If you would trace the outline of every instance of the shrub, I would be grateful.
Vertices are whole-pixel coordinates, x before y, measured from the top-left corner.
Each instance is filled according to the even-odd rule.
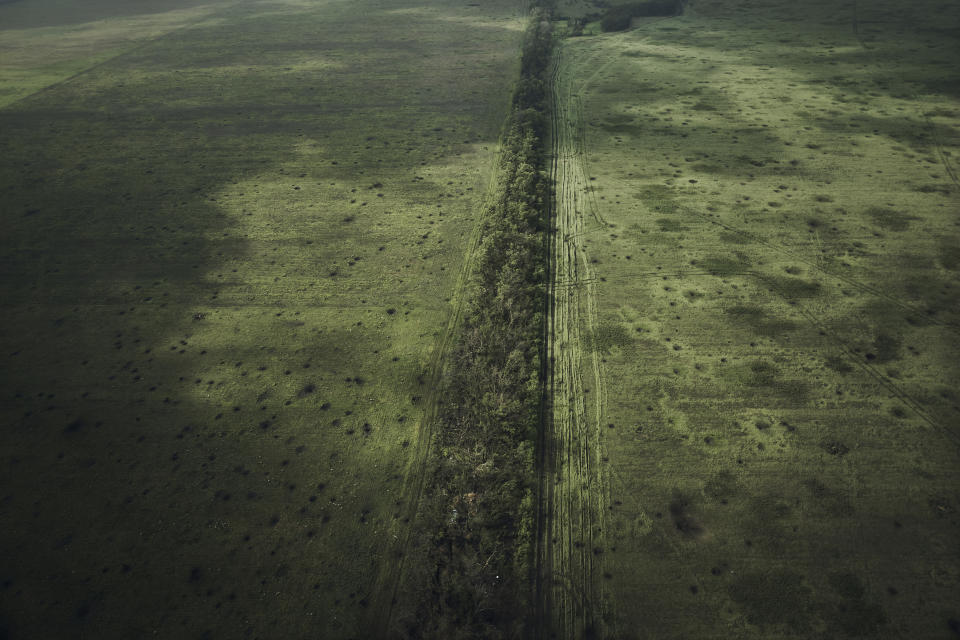
[[[549,200],[549,181],[545,169],[546,87],[552,44],[549,15],[538,9],[525,35],[519,80],[514,91],[512,112],[504,127],[496,186],[490,197],[481,230],[482,237],[462,323],[443,381],[433,446],[435,455],[417,525],[430,544],[422,545],[411,565],[421,567],[408,578],[416,592],[407,592],[416,602],[405,608],[417,622],[408,632],[415,637],[523,637],[524,619],[528,611],[535,506],[533,450],[539,427],[546,277],[545,238]]]

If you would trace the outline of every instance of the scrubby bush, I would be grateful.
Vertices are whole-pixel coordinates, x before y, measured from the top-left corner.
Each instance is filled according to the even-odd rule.
[[[549,200],[549,180],[545,168],[547,73],[550,65],[552,37],[549,16],[537,10],[525,36],[520,78],[513,95],[513,108],[504,130],[495,191],[489,199],[481,231],[482,235],[460,332],[444,378],[433,445],[435,456],[417,524],[428,543],[420,546],[411,564],[417,567],[407,579],[418,591],[407,595],[417,601],[406,607],[410,637],[524,637],[524,620],[530,608],[531,558],[534,533],[534,447],[540,423],[541,369],[544,347],[546,267],[545,238]]]

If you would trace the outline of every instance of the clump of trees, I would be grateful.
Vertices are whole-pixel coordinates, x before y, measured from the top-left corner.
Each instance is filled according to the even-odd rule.
[[[424,531],[406,566],[414,567],[405,582],[417,590],[406,594],[405,633],[411,637],[464,638],[523,637],[530,599],[532,545],[534,541],[534,447],[540,423],[541,372],[546,301],[546,237],[550,189],[545,167],[544,143],[552,37],[549,14],[537,9],[524,38],[520,76],[513,95],[512,110],[504,130],[496,187],[486,206],[480,247],[458,340],[443,380],[443,400],[434,434],[434,465],[428,477],[417,526]]]
[[[638,17],[673,16],[683,12],[683,0],[647,0],[640,2],[634,2],[610,7],[601,19],[601,29],[606,32],[627,30],[633,18]]]

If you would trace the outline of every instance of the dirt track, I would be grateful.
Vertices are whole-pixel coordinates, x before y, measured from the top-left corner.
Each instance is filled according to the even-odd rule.
[[[586,233],[607,227],[598,216],[583,164],[583,132],[579,98],[562,63],[562,44],[555,55],[552,76],[551,174],[555,185],[550,246],[551,275],[549,285],[547,402],[545,406],[541,466],[537,592],[541,633],[546,637],[574,638],[594,635],[602,627],[607,600],[603,595],[604,555],[604,516],[607,493],[601,465],[603,456],[600,439],[604,401],[603,376],[599,356],[588,348],[595,326],[595,279],[584,243]]]
[[[484,216],[478,214],[467,243],[465,256],[450,299],[450,315],[436,346],[432,352],[426,374],[424,398],[425,412],[420,424],[399,500],[401,516],[394,519],[385,561],[381,562],[379,573],[371,589],[376,610],[385,613],[371,619],[370,637],[393,637],[395,621],[394,608],[403,584],[405,564],[415,528],[413,524],[419,510],[429,465],[427,460],[433,438],[433,430],[438,421],[441,404],[440,387],[442,375],[464,314],[467,288],[472,275],[481,238]],[[489,156],[487,195],[494,192],[497,176],[496,164],[498,160],[500,144]]]

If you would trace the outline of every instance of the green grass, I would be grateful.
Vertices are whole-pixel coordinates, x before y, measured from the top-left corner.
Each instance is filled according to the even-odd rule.
[[[859,37],[853,32],[851,11],[826,3],[702,1],[682,18],[646,22],[628,33],[565,40],[565,75],[583,103],[584,167],[595,206],[583,214],[591,226],[585,244],[596,274],[598,331],[586,348],[634,336],[635,346],[602,350],[604,408],[586,422],[602,426],[605,527],[605,605],[612,611],[603,628],[614,637],[682,638],[949,637],[957,619],[957,430],[960,418],[956,392],[960,288],[952,246],[960,245],[955,174],[960,145],[957,96],[940,80],[955,76],[957,11],[931,2],[907,8],[893,2],[859,3]]]
[[[197,23],[224,4],[199,0],[166,0],[149,3],[119,3],[114,0],[96,0],[80,3],[61,0],[17,0],[0,6],[3,19],[0,35],[0,49],[4,54],[0,61],[0,107],[13,103],[46,87],[54,85],[119,55],[143,45],[160,36]]]
[[[37,0],[0,6],[0,24],[17,11],[22,23],[1,35],[24,60],[16,80],[0,79],[7,101],[0,113],[3,300],[2,506],[3,590],[0,624],[11,637],[246,637],[358,637],[375,617],[379,584],[391,580],[410,508],[406,491],[432,395],[430,367],[450,317],[464,253],[489,181],[501,125],[507,112],[523,22],[512,5],[281,3],[220,4],[132,17],[104,2],[85,14],[31,29],[25,13]],[[72,37],[92,42],[74,51]]]
[[[463,268],[493,174],[498,141],[519,64],[520,8],[509,3],[237,3],[22,0],[0,4],[0,140],[2,436],[0,443],[0,637],[363,637],[377,631],[399,585],[395,622],[422,606],[464,613],[477,630],[518,625],[476,605],[497,566],[460,553],[445,583],[470,587],[417,601],[399,575],[409,551],[437,541],[410,526],[455,309],[463,302]],[[585,233],[569,240],[577,290],[570,354],[584,349],[584,371],[562,371],[569,428],[544,479],[562,499],[544,531],[514,531],[506,503],[532,513],[534,502],[512,476],[526,474],[534,457],[524,444],[499,469],[472,451],[458,452],[459,477],[497,479],[485,512],[466,489],[424,508],[452,531],[471,518],[522,545],[556,531],[555,558],[583,574],[546,577],[542,592],[567,606],[566,629],[588,620],[590,634],[664,638],[951,637],[960,620],[957,552],[958,301],[957,157],[960,152],[955,8],[931,2],[906,7],[889,0],[849,7],[778,0],[699,0],[684,17],[643,19],[636,30],[602,37],[595,21],[563,46],[561,75],[584,108],[570,108],[585,155],[565,173],[579,191],[564,212],[582,216]],[[587,18],[598,8],[563,0],[558,13]],[[466,527],[460,545],[482,547]]]

